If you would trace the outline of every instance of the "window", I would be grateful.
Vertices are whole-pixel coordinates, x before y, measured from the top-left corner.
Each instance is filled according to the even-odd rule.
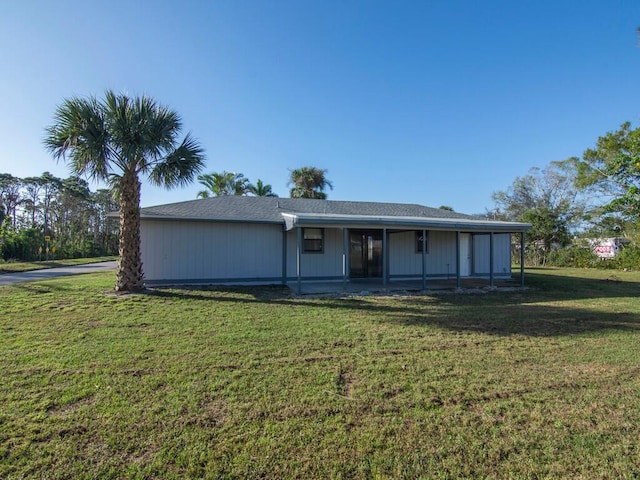
[[[423,232],[421,231],[417,231],[415,232],[416,244],[416,253],[422,253],[423,243]],[[428,231],[426,233],[426,250],[425,254],[429,252],[429,246],[428,242],[429,238]]]
[[[320,228],[303,228],[303,253],[323,253],[324,235],[324,229]]]

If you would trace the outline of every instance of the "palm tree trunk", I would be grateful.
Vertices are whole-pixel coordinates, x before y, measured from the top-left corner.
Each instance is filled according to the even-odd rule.
[[[140,244],[140,194],[141,184],[136,174],[127,172],[122,179],[122,189],[120,193],[120,224],[119,255],[117,276],[116,291],[138,292],[144,288]]]

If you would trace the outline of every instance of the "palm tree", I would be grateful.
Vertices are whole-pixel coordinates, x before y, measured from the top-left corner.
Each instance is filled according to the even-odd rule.
[[[214,173],[198,175],[197,178],[198,182],[206,188],[198,192],[197,198],[209,198],[212,194],[215,196],[228,195],[227,189],[228,187],[228,180],[224,174]]]
[[[83,98],[74,97],[67,99],[57,108],[52,126],[47,127],[44,145],[53,155],[56,160],[66,159],[74,174],[108,182],[114,190],[120,202],[119,260],[115,290],[127,292],[140,291],[143,287],[143,275],[140,248],[140,175],[145,175],[152,184],[168,188],[187,185],[204,166],[204,149],[188,133],[180,143],[179,137],[182,126],[180,115],[146,96],[131,97],[108,90],[103,101],[95,97]]]
[[[266,197],[277,197],[278,195],[273,192],[271,184],[264,184],[261,179],[258,179],[255,185],[251,184],[248,189],[250,193],[254,194],[255,196]]]
[[[251,185],[249,180],[241,173],[228,172],[224,171],[220,173],[215,172],[208,174],[199,175],[197,179],[206,189],[198,192],[197,198],[207,198],[211,196],[244,195],[250,192]]]
[[[304,198],[327,199],[327,194],[323,191],[328,187],[333,190],[332,183],[326,179],[325,175],[327,170],[309,166],[299,168],[290,171],[290,179],[288,184],[293,186],[290,191],[290,198]]]
[[[231,190],[233,193],[233,195],[246,195],[250,192],[250,188],[251,184],[248,178],[247,178],[241,173],[233,173],[233,178],[231,184]]]

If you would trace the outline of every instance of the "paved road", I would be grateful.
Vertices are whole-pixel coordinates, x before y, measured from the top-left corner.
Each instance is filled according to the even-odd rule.
[[[62,276],[96,272],[108,270],[115,270],[117,266],[117,262],[111,261],[109,262],[103,262],[47,269],[37,270],[19,273],[0,274],[0,286],[12,284],[52,278]]]

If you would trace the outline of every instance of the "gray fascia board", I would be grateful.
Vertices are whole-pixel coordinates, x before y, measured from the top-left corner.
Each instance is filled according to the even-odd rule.
[[[366,226],[373,227],[410,228],[425,228],[456,231],[511,232],[523,232],[532,228],[531,224],[515,222],[504,222],[480,220],[445,219],[421,217],[396,217],[318,214],[298,214],[282,213],[287,230],[300,226],[318,227],[359,228]]]

